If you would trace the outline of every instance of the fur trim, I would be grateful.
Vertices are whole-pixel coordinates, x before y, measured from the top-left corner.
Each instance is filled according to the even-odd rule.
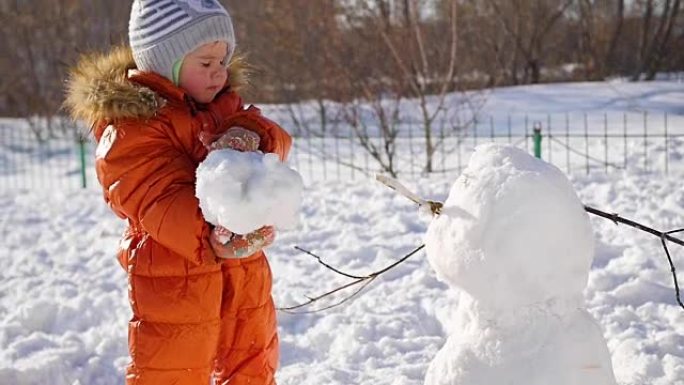
[[[103,120],[111,120],[125,118],[148,118],[154,115],[164,103],[160,96],[152,90],[129,81],[127,77],[128,71],[136,68],[130,47],[117,47],[107,54],[93,54],[83,55],[76,66],[71,70],[67,86],[67,93],[64,105],[70,113],[73,119],[85,121],[90,127]],[[248,68],[243,57],[235,54],[229,66],[229,77],[232,89],[238,91],[248,83]]]
[[[250,83],[250,77],[252,72],[252,68],[247,62],[246,56],[238,52],[239,53],[234,54],[228,67],[229,79],[231,90],[239,93],[249,87]]]
[[[127,71],[135,68],[131,50],[125,47],[118,47],[107,54],[91,54],[82,56],[76,67],[71,70],[67,88],[67,95],[65,104],[74,119],[83,120],[90,126],[103,119],[112,119],[132,117],[149,117],[155,114],[158,107],[155,94],[150,89],[143,89],[127,81]]]

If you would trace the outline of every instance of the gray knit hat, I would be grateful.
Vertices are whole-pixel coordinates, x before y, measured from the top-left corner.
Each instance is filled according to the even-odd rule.
[[[129,38],[135,62],[139,70],[154,72],[173,80],[173,64],[201,45],[216,41],[226,41],[228,45],[228,52],[224,63],[228,63],[235,49],[235,40],[232,22],[227,10],[216,0],[134,0],[129,21]]]

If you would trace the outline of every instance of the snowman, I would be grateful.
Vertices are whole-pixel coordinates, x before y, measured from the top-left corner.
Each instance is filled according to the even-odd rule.
[[[453,333],[428,367],[425,385],[616,385],[608,349],[599,326],[585,308],[583,296],[594,252],[592,231],[588,217],[570,182],[558,169],[514,147],[489,144],[477,147],[467,167],[454,184],[439,216],[430,224],[426,237],[427,256],[439,279],[460,291],[458,305],[451,325],[445,325]]]

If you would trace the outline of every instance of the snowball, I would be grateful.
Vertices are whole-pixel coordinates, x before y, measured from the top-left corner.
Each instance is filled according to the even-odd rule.
[[[588,217],[570,182],[558,169],[514,147],[487,144],[477,147],[467,167],[454,184],[440,216],[430,224],[426,238],[426,249],[430,263],[442,280],[469,293],[474,297],[492,307],[517,307],[554,298],[580,298],[587,281],[593,255],[593,235]]]
[[[228,149],[211,151],[207,157],[198,167],[197,176],[196,195],[200,202],[200,206],[206,220],[215,225],[220,225],[238,234],[245,234],[267,225],[274,226],[279,229],[292,229],[297,225],[302,198],[303,182],[299,173],[280,162],[276,154],[265,154],[254,152],[241,152]]]

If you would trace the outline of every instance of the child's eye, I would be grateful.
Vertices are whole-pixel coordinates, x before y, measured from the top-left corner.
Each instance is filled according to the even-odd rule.
[[[225,67],[226,66],[226,62],[225,60],[221,60],[220,63],[220,65]]]
[[[206,68],[209,68],[211,64],[212,63],[206,62],[201,63],[202,66]]]

